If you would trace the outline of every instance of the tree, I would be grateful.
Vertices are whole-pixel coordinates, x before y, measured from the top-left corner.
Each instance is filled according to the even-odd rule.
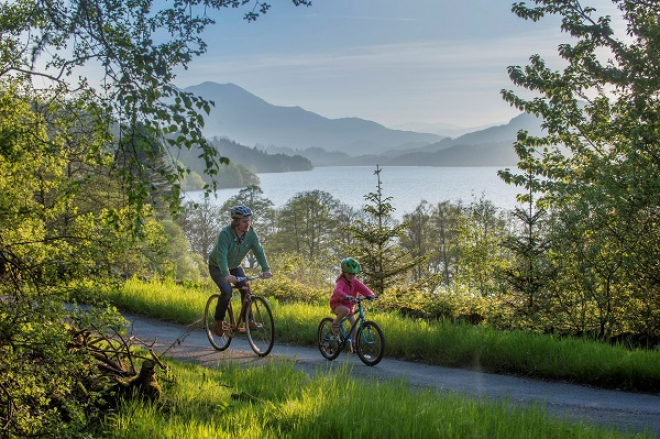
[[[221,209],[211,204],[209,197],[204,197],[203,201],[199,204],[192,202],[188,202],[184,213],[177,220],[185,235],[191,252],[207,257],[216,241],[221,229],[223,225],[222,218]]]
[[[419,283],[428,279],[435,272],[432,267],[435,247],[431,239],[432,231],[430,227],[430,207],[426,201],[423,199],[412,213],[403,214],[403,222],[406,226],[400,240],[400,246],[408,252],[415,258],[421,258],[419,263],[411,271],[414,283]],[[422,259],[425,263],[420,263]]]
[[[505,269],[507,258],[502,243],[506,235],[506,221],[491,202],[482,197],[477,201],[472,203],[464,212],[466,218],[460,233],[460,257],[459,271],[455,277],[464,284],[476,289],[481,297],[489,297],[503,292],[499,282],[497,274]]]
[[[437,271],[441,274],[442,284],[448,286],[452,284],[455,276],[458,271],[458,265],[460,262],[460,232],[463,228],[466,219],[463,213],[463,207],[461,203],[456,204],[446,201],[434,206],[431,213],[432,233],[432,240],[435,246],[434,252],[432,253],[431,260]]]
[[[206,164],[206,174],[216,175],[220,164],[226,162],[200,133],[204,123],[203,114],[210,113],[212,103],[178,89],[173,82],[176,78],[175,71],[180,68],[187,69],[195,57],[205,54],[207,44],[202,37],[204,29],[215,24],[211,12],[248,4],[253,0],[184,1],[168,4],[145,0],[130,3],[110,1],[60,3],[30,0],[18,3],[4,3],[0,13],[0,77],[11,77],[28,85],[45,82],[53,99],[80,102],[90,126],[116,140],[114,147],[122,151],[157,155],[163,148],[153,146],[151,139],[160,139],[162,143],[189,149],[194,146],[200,149]],[[150,190],[150,182],[142,176],[129,172],[118,171],[115,177],[126,182],[125,189],[132,204],[137,207],[143,204]],[[244,16],[249,22],[270,9],[267,3],[255,2],[254,8]],[[97,145],[89,151],[91,157],[112,158],[112,152]],[[173,183],[185,176],[186,169],[176,168],[174,172],[165,171],[163,175]],[[102,75],[97,86],[84,75],[90,68],[99,67]],[[168,199],[173,210],[178,208],[178,185],[174,184]],[[295,5],[311,5],[308,0],[292,0]],[[138,126],[143,136],[136,136]],[[80,78],[76,83],[70,78]]]
[[[335,213],[341,204],[329,193],[318,190],[313,190],[298,193],[285,204],[278,212],[277,219],[278,229],[272,240],[272,246],[279,251],[297,253],[314,262],[326,263],[330,258],[328,249],[338,233],[337,222]]]
[[[377,294],[382,294],[390,287],[403,286],[402,277],[426,258],[422,256],[413,256],[411,251],[404,251],[399,244],[401,239],[405,232],[406,224],[394,224],[391,214],[394,209],[388,197],[383,197],[380,174],[382,170],[378,165],[374,173],[377,177],[376,191],[364,196],[368,203],[363,209],[366,214],[366,220],[358,219],[355,224],[345,229],[353,235],[354,244],[346,250],[346,254],[354,257],[362,264],[365,281]]]
[[[525,195],[518,198],[527,202],[527,208],[516,207],[513,214],[519,225],[504,241],[503,245],[512,252],[513,258],[512,264],[504,269],[502,275],[510,287],[510,294],[513,299],[508,302],[515,308],[515,315],[522,319],[526,327],[538,327],[543,325],[538,321],[542,315],[547,316],[546,322],[553,320],[552,314],[557,310],[552,303],[551,285],[558,272],[549,252],[552,243],[550,239],[551,234],[546,220],[547,211],[543,209],[536,209],[534,204],[535,188],[533,175],[527,175],[523,183],[528,191]]]
[[[165,144],[182,148],[201,147],[207,174],[214,176],[226,158],[222,158],[201,135],[204,118],[211,110],[211,103],[176,88],[174,70],[188,67],[194,57],[205,52],[206,45],[201,36],[206,26],[213,24],[209,11],[248,4],[245,0],[161,3],[144,0],[133,1],[59,2],[31,0],[3,3],[0,7],[0,216],[0,366],[0,383],[17,409],[8,426],[3,426],[3,437],[87,437],[86,427],[97,418],[102,396],[92,384],[103,382],[89,352],[70,349],[76,336],[86,331],[99,332],[119,323],[116,314],[100,305],[84,316],[65,304],[74,299],[70,292],[83,290],[82,280],[99,286],[114,270],[123,271],[146,254],[134,252],[135,243],[148,244],[158,236],[150,234],[155,216],[154,203],[162,194],[171,212],[179,212],[180,182],[188,170],[162,161]],[[102,74],[97,86],[86,78],[84,68],[100,67]],[[260,9],[245,14],[249,21],[268,10],[267,4],[255,3]],[[310,3],[304,0],[292,0],[297,5]]]
[[[564,276],[573,273],[576,278],[563,280],[563,284],[581,285],[586,307],[587,326],[597,328],[604,335],[630,328],[639,333],[660,334],[660,254],[657,247],[660,237],[660,224],[657,207],[660,203],[660,149],[660,121],[658,117],[660,82],[660,2],[612,0],[620,12],[626,35],[618,35],[612,25],[612,17],[597,17],[595,8],[583,7],[579,1],[535,0],[532,7],[520,2],[513,5],[513,12],[523,19],[538,21],[549,15],[560,15],[562,31],[573,37],[572,44],[561,44],[558,52],[565,66],[562,71],[553,71],[539,55],[533,55],[527,67],[513,66],[509,68],[509,76],[514,84],[534,93],[535,97],[526,99],[509,90],[502,90],[503,98],[516,108],[541,117],[546,134],[538,138],[521,132],[515,146],[520,159],[518,166],[522,171],[535,177],[540,196],[537,203],[550,210],[564,236],[570,236],[572,246],[551,249],[558,254],[569,251],[572,257],[563,261],[573,265],[562,272]],[[518,184],[522,180],[511,171],[501,174],[506,181]],[[593,314],[600,314],[609,323],[604,327],[602,318],[590,319]],[[615,290],[618,298],[616,306],[610,300]],[[591,280],[583,279],[581,273],[592,273]],[[595,311],[608,309],[607,316]],[[558,245],[566,244],[565,240],[557,240]]]

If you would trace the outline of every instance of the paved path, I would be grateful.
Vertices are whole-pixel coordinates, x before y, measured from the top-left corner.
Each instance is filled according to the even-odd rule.
[[[251,364],[259,364],[276,359],[294,360],[297,368],[311,374],[331,370],[341,364],[350,363],[354,375],[382,380],[395,379],[405,379],[412,386],[455,392],[479,399],[487,398],[496,402],[507,398],[510,403],[523,405],[544,404],[548,413],[570,418],[586,423],[596,423],[615,426],[633,432],[650,431],[660,439],[660,395],[640,394],[610,390],[503,375],[484,373],[474,370],[457,369],[407,362],[386,358],[374,367],[365,366],[356,355],[342,354],[333,362],[325,361],[316,348],[276,343],[270,355],[264,359],[255,355],[242,335],[233,340],[228,350],[220,353],[212,348],[204,331],[199,329],[189,330],[185,326],[167,323],[148,318],[125,315],[133,325],[133,334],[144,340],[156,341],[154,348],[159,353],[167,350],[167,356],[181,360],[194,361],[208,367],[214,367],[227,362]]]

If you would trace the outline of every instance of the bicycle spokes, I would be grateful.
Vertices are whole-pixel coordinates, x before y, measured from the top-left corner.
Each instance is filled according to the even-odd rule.
[[[255,353],[261,356],[267,355],[271,350],[274,344],[274,322],[271,311],[265,299],[257,296],[253,296],[250,308],[246,313],[248,317],[247,332],[248,340]]]

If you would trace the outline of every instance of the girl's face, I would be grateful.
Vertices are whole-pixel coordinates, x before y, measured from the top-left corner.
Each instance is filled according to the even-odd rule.
[[[348,281],[352,281],[356,276],[356,274],[343,272],[344,275]]]

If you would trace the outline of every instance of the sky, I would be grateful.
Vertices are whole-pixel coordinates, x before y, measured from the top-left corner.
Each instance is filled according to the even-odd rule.
[[[193,61],[189,69],[177,76],[175,83],[183,88],[207,81],[235,84],[274,105],[291,107],[298,106],[328,118],[356,117],[377,122],[388,127],[410,129],[428,124],[450,125],[461,128],[476,127],[505,123],[520,113],[501,98],[500,90],[515,88],[507,76],[507,66],[527,65],[530,55],[539,54],[551,65],[561,66],[557,53],[557,46],[569,37],[561,33],[557,16],[534,23],[519,18],[511,12],[511,0],[313,0],[311,7],[295,7],[290,0],[270,0],[272,8],[254,23],[243,20],[246,9],[226,9],[217,15],[217,23],[203,35],[209,45],[207,53]],[[611,0],[590,0],[602,15],[615,13]]]

